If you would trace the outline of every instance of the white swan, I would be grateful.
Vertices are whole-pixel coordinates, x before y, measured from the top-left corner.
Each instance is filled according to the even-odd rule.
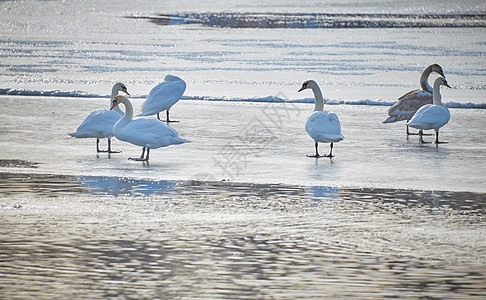
[[[414,115],[408,124],[411,127],[422,130],[427,130],[434,129],[436,133],[436,138],[435,143],[439,145],[439,129],[449,122],[450,118],[450,113],[448,109],[441,101],[440,89],[440,85],[450,87],[445,79],[440,77],[434,81],[433,94],[433,104],[428,104],[421,107]],[[423,139],[422,134],[418,134],[420,135],[420,141],[424,143]]]
[[[166,110],[166,115],[167,117],[166,122],[178,122],[169,120],[169,111],[172,106],[181,98],[185,91],[186,87],[186,83],[180,78],[176,76],[168,75],[164,77],[164,81],[153,88],[150,92],[146,100],[143,102],[141,107],[142,111],[138,116],[146,116],[150,115],[157,114],[157,118],[160,120],[159,112]]]
[[[337,115],[331,112],[323,111],[324,103],[321,91],[316,82],[312,80],[308,80],[303,83],[299,92],[306,89],[311,88],[314,94],[315,100],[315,108],[313,113],[308,118],[305,127],[306,131],[315,142],[315,155],[308,156],[317,158],[322,157],[333,157],[332,152],[334,142],[338,142],[344,139],[344,137],[341,132],[341,126]],[[330,143],[330,153],[327,155],[320,156],[318,152],[318,142],[326,143]]]
[[[133,119],[133,107],[129,100],[124,96],[118,94],[113,101],[112,109],[121,103],[125,105],[125,115],[117,122],[113,128],[113,134],[117,139],[131,143],[135,145],[143,147],[141,158],[129,158],[129,159],[148,162],[150,149],[154,149],[171,145],[184,143],[188,141],[179,137],[176,131],[167,125],[153,118],[145,118]],[[146,156],[144,157],[145,150],[147,150]]]
[[[76,131],[77,132],[69,133],[70,136],[78,138],[97,138],[96,148],[97,146],[97,152],[117,153],[120,151],[111,151],[111,139],[113,135],[112,130],[116,122],[123,116],[123,112],[118,108],[114,110],[105,109],[92,111],[78,127]],[[118,94],[119,90],[129,95],[126,86],[122,83],[117,83],[113,86],[110,101],[110,107],[113,100]],[[108,150],[99,150],[99,138],[108,138]]]
[[[389,117],[382,123],[391,123],[405,120],[408,122],[419,108],[427,104],[432,104],[432,100],[433,88],[428,83],[429,75],[433,72],[437,73],[445,78],[443,70],[441,66],[437,64],[434,64],[427,67],[423,72],[420,78],[421,89],[414,90],[407,93],[400,97],[394,105],[388,109],[388,113]],[[407,135],[411,135],[408,128],[408,123],[407,126]],[[418,133],[422,135],[422,132]]]

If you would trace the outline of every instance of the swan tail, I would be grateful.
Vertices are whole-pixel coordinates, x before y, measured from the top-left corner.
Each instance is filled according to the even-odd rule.
[[[408,112],[410,113],[406,113],[395,115],[390,116],[385,120],[382,122],[386,124],[388,123],[392,123],[402,121],[406,121],[410,120],[413,116],[415,112]]]
[[[383,122],[384,124],[391,123],[398,121],[396,117],[397,116],[391,116],[389,117],[385,120]]]
[[[175,142],[175,144],[179,144],[188,143],[191,141],[181,138],[177,138]]]
[[[73,133],[68,133],[69,136],[77,138],[81,138],[84,137],[82,133],[78,132],[71,132]]]
[[[423,124],[419,122],[414,121],[410,121],[412,122],[407,123],[408,126],[416,128],[416,126],[422,126]]]

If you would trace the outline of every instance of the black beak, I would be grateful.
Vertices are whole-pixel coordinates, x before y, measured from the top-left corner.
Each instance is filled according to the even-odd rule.
[[[112,105],[110,109],[111,110],[115,107],[116,107],[118,103],[116,102],[119,102],[115,99],[114,101],[113,99]]]

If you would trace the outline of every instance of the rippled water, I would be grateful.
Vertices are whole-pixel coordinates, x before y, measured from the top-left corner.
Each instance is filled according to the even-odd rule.
[[[280,299],[313,298],[407,298],[478,299],[486,297],[485,194],[376,189],[347,189],[274,185],[236,184],[227,182],[169,181],[150,181],[125,178],[30,175],[2,173],[0,184],[1,206],[0,295],[10,299],[28,299],[76,298],[95,299],[114,297],[136,299],[192,299],[196,298],[245,299],[276,298]],[[112,183],[108,185],[96,184],[104,180]]]

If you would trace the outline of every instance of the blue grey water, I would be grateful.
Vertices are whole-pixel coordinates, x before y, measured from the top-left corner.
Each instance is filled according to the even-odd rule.
[[[0,297],[7,299],[97,299],[101,298],[140,299],[190,299],[403,298],[482,299],[486,297],[486,184],[485,80],[486,6],[483,1],[355,1],[326,1],[307,3],[296,1],[215,1],[197,4],[190,1],[159,2],[137,1],[5,1],[0,3],[0,223]],[[108,108],[111,86],[118,81],[127,84],[136,112],[152,86],[160,82],[167,73],[179,76],[188,83],[184,98],[170,112],[179,122],[170,125],[192,143],[152,150],[150,164],[128,161],[127,157],[141,155],[138,147],[113,139],[113,147],[123,153],[96,155],[94,140],[68,137],[91,110]],[[404,123],[382,124],[389,106],[402,94],[417,87],[421,71],[431,63],[440,63],[452,89],[441,88],[443,101],[450,107],[452,118],[440,133],[446,144],[419,144],[417,136],[406,137]],[[311,92],[296,93],[303,81],[312,78],[320,84],[326,103],[325,108],[339,115],[345,140],[335,145],[333,159],[307,159],[314,147],[303,126],[313,108]]]

